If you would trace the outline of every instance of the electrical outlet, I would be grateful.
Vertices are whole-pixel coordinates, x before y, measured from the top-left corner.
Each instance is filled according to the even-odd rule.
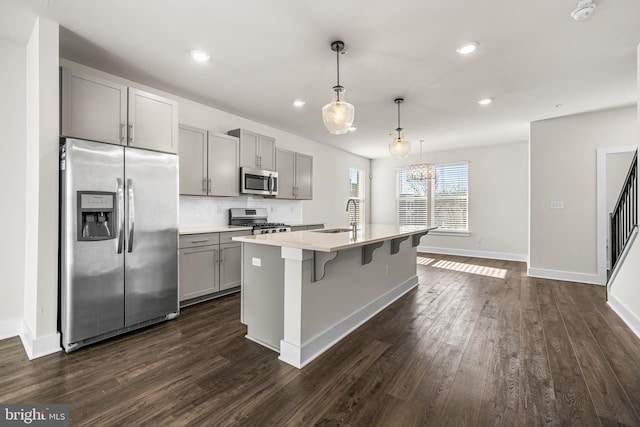
[[[261,258],[252,257],[252,266],[261,267]]]
[[[553,209],[564,209],[564,202],[562,201],[552,201],[550,205],[550,208]]]

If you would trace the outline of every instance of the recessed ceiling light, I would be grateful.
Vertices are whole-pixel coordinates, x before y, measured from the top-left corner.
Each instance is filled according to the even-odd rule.
[[[349,132],[353,132],[357,130],[357,126],[353,125],[348,129]]]
[[[475,42],[470,42],[463,45],[456,49],[457,52],[462,55],[466,55],[471,53],[475,51],[478,47],[480,43],[473,41]]]
[[[477,101],[478,104],[481,105],[488,105],[492,103],[494,99],[495,98],[488,97],[490,98],[484,98]]]
[[[300,99],[297,99],[292,102],[292,104],[296,107],[301,107],[305,105],[306,103],[305,101]]]
[[[192,50],[190,53],[193,59],[198,62],[206,62],[210,60],[211,56],[207,53],[203,51],[199,50]]]

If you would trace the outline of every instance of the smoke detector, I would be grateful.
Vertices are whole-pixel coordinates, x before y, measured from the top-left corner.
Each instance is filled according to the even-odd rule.
[[[594,11],[597,5],[590,0],[579,0],[577,4],[577,8],[571,13],[571,16],[574,20],[579,21],[584,20],[590,17]]]

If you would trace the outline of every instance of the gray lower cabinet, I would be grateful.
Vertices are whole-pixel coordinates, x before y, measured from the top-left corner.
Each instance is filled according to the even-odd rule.
[[[60,135],[172,153],[176,153],[178,148],[177,102],[157,95],[133,88],[66,67],[61,67],[61,98]]]
[[[180,144],[179,151],[180,195],[234,196],[239,196],[239,143],[238,138],[201,129],[181,124],[179,131]]]
[[[179,262],[180,296],[181,306],[187,305],[223,295],[232,290],[239,290],[241,278],[241,243],[230,240],[235,236],[248,235],[251,231],[235,231],[229,232],[184,235],[180,236]]]
[[[179,260],[180,272],[179,276],[180,286],[180,302],[208,295],[219,291],[219,284],[217,279],[218,273],[218,245],[183,249],[179,249]]]
[[[276,171],[278,172],[279,184],[278,194],[277,198],[285,199],[308,200],[312,200],[312,173],[313,157],[304,154],[278,148],[276,150]]]

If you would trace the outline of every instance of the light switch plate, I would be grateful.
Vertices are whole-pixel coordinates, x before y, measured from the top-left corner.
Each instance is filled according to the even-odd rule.
[[[262,267],[261,266],[261,258],[252,257],[252,266]]]
[[[550,208],[553,209],[564,209],[564,202],[562,201],[552,201],[550,205]]]

